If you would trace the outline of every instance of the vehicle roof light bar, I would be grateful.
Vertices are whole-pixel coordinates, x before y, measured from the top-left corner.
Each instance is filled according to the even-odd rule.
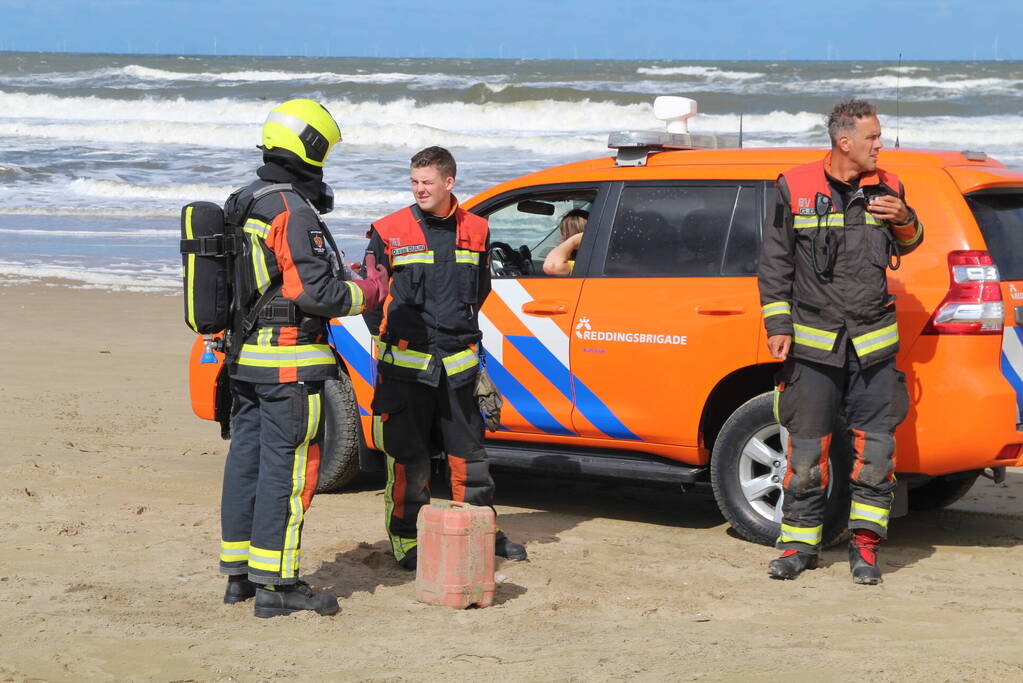
[[[645,166],[650,153],[672,150],[716,149],[741,147],[741,136],[695,135],[688,133],[688,119],[697,115],[697,101],[688,98],[669,96],[660,96],[655,99],[653,106],[653,114],[666,124],[666,131],[622,131],[609,134],[608,147],[617,150],[616,166]]]

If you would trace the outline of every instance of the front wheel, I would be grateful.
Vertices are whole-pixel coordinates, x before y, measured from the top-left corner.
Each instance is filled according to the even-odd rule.
[[[716,439],[711,461],[711,479],[716,500],[720,510],[735,531],[746,540],[772,546],[779,535],[784,495],[782,484],[787,468],[782,430],[773,413],[773,391],[753,398],[738,408],[725,423]],[[831,473],[824,524],[823,546],[827,547],[840,542],[845,536],[849,507],[848,481],[851,463],[848,439],[833,438],[829,462]],[[837,429],[835,433],[844,433],[844,429]]]

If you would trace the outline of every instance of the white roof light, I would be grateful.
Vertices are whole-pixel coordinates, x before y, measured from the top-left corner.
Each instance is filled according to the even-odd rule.
[[[654,116],[667,124],[667,133],[688,133],[687,120],[697,115],[697,102],[693,99],[675,96],[659,96],[654,100],[653,109]]]

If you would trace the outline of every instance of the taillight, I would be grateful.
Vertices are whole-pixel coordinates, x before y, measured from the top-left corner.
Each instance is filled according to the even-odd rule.
[[[1004,306],[999,282],[1000,278],[998,270],[989,252],[978,250],[949,252],[948,257],[950,283],[948,292],[924,329],[923,334],[1001,334],[1004,322]]]

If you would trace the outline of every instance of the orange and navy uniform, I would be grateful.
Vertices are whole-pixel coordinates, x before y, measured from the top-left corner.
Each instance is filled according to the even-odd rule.
[[[416,545],[416,521],[420,507],[429,502],[430,461],[438,452],[446,455],[453,499],[480,505],[492,505],[494,488],[483,443],[483,424],[474,390],[480,360],[476,349],[481,337],[477,315],[491,289],[488,264],[489,230],[487,220],[460,209],[455,198],[444,216],[425,215],[414,204],[373,223],[368,250],[390,273],[389,292],[381,311],[363,315],[376,344],[377,378],[373,403],[373,443],[386,455],[387,481],[385,492],[386,527],[395,558],[401,562]]]
[[[851,433],[852,461],[849,473],[851,494],[848,527],[886,535],[894,491],[894,432],[909,411],[905,376],[894,367],[899,344],[894,298],[888,293],[887,269],[922,243],[923,229],[912,209],[906,225],[891,225],[872,216],[866,209],[873,196],[892,195],[904,200],[904,188],[897,176],[881,169],[846,183],[830,175],[830,152],[824,159],[786,171],[778,180],[779,197],[773,225],[765,228],[758,277],[764,321],[768,336],[791,335],[792,342],[788,357],[779,370],[775,397],[776,418],[789,431],[782,520],[777,546],[781,549],[817,553],[822,542],[827,490],[835,455],[845,455],[845,449],[832,449],[833,430],[840,412]]]
[[[230,197],[224,211],[231,223],[240,226],[241,246],[235,260],[236,300],[255,308],[264,293],[280,291],[264,302],[255,330],[239,343],[237,358],[230,366],[232,402],[232,441],[225,466],[221,511],[220,572],[231,575],[244,575],[258,584],[289,584],[297,582],[301,564],[301,534],[304,518],[317,485],[323,432],[322,403],[324,381],[337,377],[336,359],[327,341],[325,325],[328,318],[363,313],[365,298],[359,284],[344,280],[339,255],[331,235],[314,208],[300,192],[287,183],[258,180]],[[267,168],[285,178],[286,172],[268,163]]]

